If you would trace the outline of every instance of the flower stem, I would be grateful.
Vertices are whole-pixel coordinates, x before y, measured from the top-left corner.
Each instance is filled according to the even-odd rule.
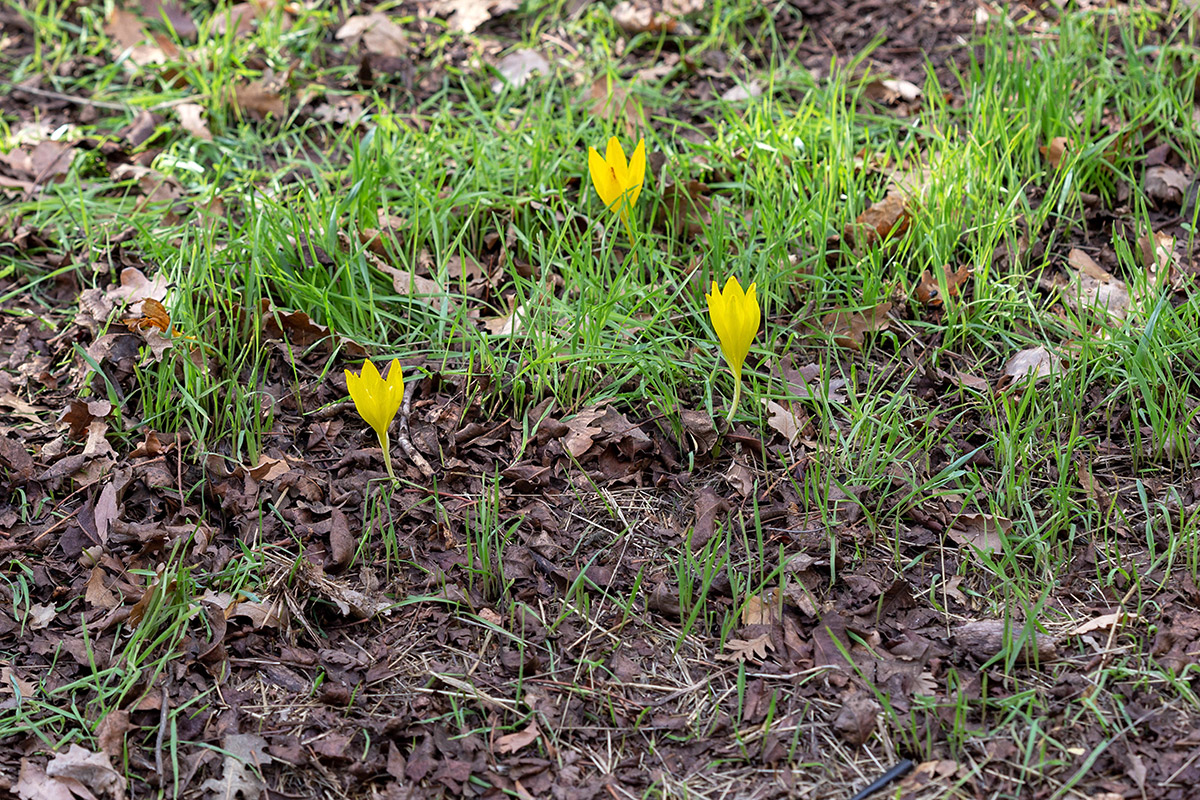
[[[731,405],[727,417],[727,423],[731,424],[735,413],[739,404],[742,386],[740,377],[735,377],[735,390]]]
[[[620,215],[626,229],[635,263],[641,266],[635,244],[635,238],[633,230],[628,217],[628,209],[623,209]]]
[[[383,458],[387,472],[394,486],[400,485],[394,472],[390,455],[390,440],[386,429],[380,437],[380,442],[383,454]]]

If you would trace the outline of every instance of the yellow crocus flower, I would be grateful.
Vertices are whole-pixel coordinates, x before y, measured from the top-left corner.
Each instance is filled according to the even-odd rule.
[[[742,368],[752,342],[756,335],[761,321],[761,310],[756,298],[756,283],[751,283],[747,291],[743,291],[736,277],[730,276],[723,290],[719,289],[715,279],[712,284],[712,293],[706,295],[711,322],[719,341],[722,352],[735,378],[735,393],[728,417],[731,421],[740,399]]]
[[[589,169],[595,189],[607,207],[627,221],[627,212],[636,202],[644,183],[646,164],[645,144],[644,139],[640,140],[628,162],[622,147],[615,136],[609,138],[606,155],[602,158],[594,147],[589,147]]]
[[[355,375],[347,369],[345,373],[348,391],[360,415],[376,433],[382,448],[384,461],[390,478],[396,482],[390,456],[389,426],[400,408],[403,399],[404,387],[402,371],[397,359],[393,359],[389,367],[387,380],[383,378],[371,361],[365,361],[360,375]]]

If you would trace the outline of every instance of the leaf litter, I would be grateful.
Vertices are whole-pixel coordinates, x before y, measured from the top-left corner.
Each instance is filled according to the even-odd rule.
[[[404,488],[391,497],[392,529],[364,514],[379,458],[332,410],[345,392],[294,376],[321,374],[331,356],[362,359],[367,349],[305,313],[266,300],[227,311],[253,323],[269,346],[267,387],[282,397],[269,450],[243,461],[223,452],[194,460],[188,435],[160,433],[136,422],[138,375],[153,338],[171,345],[173,300],[161,264],[123,264],[120,241],[103,254],[123,270],[101,276],[96,288],[49,286],[62,336],[12,317],[3,324],[3,480],[55,511],[30,518],[2,506],[5,553],[30,567],[29,596],[0,621],[13,653],[4,703],[47,694],[117,663],[132,628],[155,625],[155,610],[176,602],[206,623],[188,628],[169,673],[138,683],[99,722],[95,751],[76,744],[54,752],[27,736],[4,758],[19,797],[56,792],[145,796],[156,765],[153,738],[168,713],[179,730],[181,784],[199,796],[256,798],[300,780],[308,791],[403,794],[415,787],[462,797],[483,786],[518,796],[596,797],[616,791],[653,792],[645,758],[692,779],[719,761],[751,786],[763,770],[788,781],[788,744],[827,736],[847,765],[872,746],[892,750],[886,713],[868,687],[881,686],[892,710],[933,731],[928,699],[941,702],[949,669],[964,677],[963,697],[1002,696],[1012,688],[987,660],[1015,655],[1023,664],[1020,682],[1060,678],[1069,691],[1082,690],[1081,671],[1049,666],[1074,656],[1065,639],[1041,632],[1046,620],[994,619],[985,609],[986,588],[963,580],[963,566],[986,555],[1000,557],[1015,522],[966,509],[953,497],[913,505],[892,535],[913,564],[934,554],[945,575],[945,610],[929,605],[931,574],[895,572],[863,516],[893,503],[879,486],[822,486],[815,502],[786,477],[820,457],[812,432],[827,410],[862,396],[847,366],[877,357],[868,345],[970,292],[967,266],[927,269],[914,290],[917,310],[898,296],[806,320],[849,351],[842,358],[762,364],[782,394],[764,403],[765,431],[737,422],[722,438],[708,413],[683,407],[673,428],[656,413],[604,403],[570,410],[541,404],[519,419],[481,407],[473,376],[449,375],[422,359],[406,423],[412,445],[439,470],[435,494]],[[330,40],[377,57],[407,58],[431,14],[461,33],[502,27],[512,3],[419,3],[416,23],[375,13],[347,18]],[[212,142],[210,107],[194,103],[138,118],[110,153],[140,197],[186,216],[186,188],[127,149],[153,145],[174,120],[194,140]],[[1048,342],[981,362],[934,368],[913,357],[914,390],[991,389],[982,372],[1021,385],[1063,374],[1065,355]],[[712,546],[743,564],[751,555],[728,531],[757,526],[769,544],[795,553],[779,586],[745,593],[723,572],[665,563],[662,554]],[[118,9],[108,22],[123,55],[141,69],[180,57],[156,20],[191,40],[182,6],[146,6],[142,15]],[[1080,256],[1087,242],[1073,242],[1063,299],[1117,322],[1129,317],[1129,279]],[[471,288],[458,301],[498,336],[519,336],[530,305],[496,302],[481,253],[465,253],[455,268]],[[387,247],[345,232],[332,259],[359,254],[400,293],[425,301],[445,294],[429,265],[393,266]],[[911,222],[911,196],[892,186],[841,232],[855,248],[887,248]],[[907,786],[965,781],[978,791],[1019,785],[1024,766],[1000,744],[988,752],[991,773],[982,775],[941,757],[921,762]],[[1163,663],[1186,666],[1200,638],[1200,620],[1183,599],[1196,589],[1181,585],[1165,597],[1152,650]],[[31,188],[69,177],[79,155],[76,142],[48,141],[9,153],[5,177]],[[1152,722],[1166,767],[1131,750],[1124,756],[1133,789],[1187,773],[1186,740],[1168,732],[1184,718],[1164,709]],[[222,101],[267,124],[306,112],[283,80],[248,80]],[[695,238],[712,222],[715,181],[663,185],[671,204],[663,225]],[[699,6],[628,3],[610,12],[626,32],[683,36]],[[595,113],[632,132],[648,124],[637,91],[602,79],[586,89]],[[187,575],[214,575],[249,547],[266,566],[264,585],[237,594],[185,586]],[[1154,231],[1135,242],[1152,285],[1176,288],[1179,241]],[[1062,637],[1119,636],[1144,621],[1109,604],[1070,610],[1089,621],[1061,631]],[[894,114],[912,114],[923,100],[917,58],[872,90]],[[1187,169],[1163,164],[1146,170],[1145,192],[1166,207],[1187,202]],[[1099,456],[1084,490],[1129,503],[1116,455]],[[700,595],[732,616],[733,631],[679,633]],[[489,556],[463,546],[482,525],[489,490],[505,546]],[[213,19],[243,34],[256,30],[271,4],[242,4]],[[4,242],[33,258],[73,256],[66,246],[29,247],[40,232],[4,229]],[[807,3],[806,15],[845,42],[858,41],[832,4]],[[512,85],[544,72],[541,60],[521,57],[490,61]],[[413,561],[388,564],[370,544],[392,536]],[[1072,151],[1066,139],[1048,142],[1045,158],[1057,170]],[[627,734],[638,726],[663,737],[652,755]],[[637,586],[647,595],[622,613],[613,602]],[[1099,756],[1107,787],[1127,771]],[[700,702],[702,696],[738,697],[740,668],[747,677],[739,702]],[[943,16],[930,40],[963,32]],[[616,740],[619,749],[603,770],[595,762]],[[297,240],[297,258],[319,258],[314,247]],[[951,752],[937,732],[932,756]],[[472,720],[465,730],[450,722],[457,712]],[[584,612],[561,615],[565,597]],[[1131,703],[1154,702],[1134,686]],[[113,764],[131,764],[129,785]],[[402,230],[382,224],[378,240]],[[1072,744],[1095,745],[1085,730]],[[846,550],[869,555],[847,564]],[[504,581],[484,582],[490,566]]]

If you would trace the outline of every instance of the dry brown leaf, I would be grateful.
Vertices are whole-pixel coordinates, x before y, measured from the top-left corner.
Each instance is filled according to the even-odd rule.
[[[76,780],[70,779],[50,778],[42,768],[29,759],[21,758],[19,775],[16,783],[12,788],[13,795],[21,800],[76,800],[76,797],[87,798],[91,793]],[[80,792],[77,796],[73,791]]]
[[[1077,310],[1094,308],[1117,320],[1125,320],[1130,304],[1130,298],[1128,290],[1124,282],[1117,279],[1105,270],[1084,251],[1074,247],[1068,254],[1068,264],[1075,268],[1065,294],[1067,302]]]
[[[248,2],[239,3],[217,11],[210,23],[209,29],[212,35],[220,37],[232,28],[234,32],[234,38],[240,38],[253,32],[255,21],[259,14],[261,4]]]
[[[831,336],[838,345],[856,350],[861,349],[867,333],[881,332],[890,326],[889,312],[892,306],[892,302],[884,302],[864,312],[836,311],[822,317],[822,326],[825,333]]]
[[[178,49],[170,39],[164,36],[155,36],[146,31],[140,19],[135,13],[115,7],[106,20],[105,33],[120,43],[121,51],[117,56],[127,52],[129,61],[140,66],[162,63],[178,55]]]
[[[115,608],[121,602],[117,595],[105,586],[105,573],[100,566],[95,566],[92,571],[86,584],[85,601],[95,607],[107,609]]]
[[[1177,169],[1164,165],[1150,166],[1146,171],[1143,181],[1143,189],[1148,196],[1158,204],[1182,205],[1188,191],[1189,181],[1185,174]]]
[[[645,123],[643,112],[640,105],[627,89],[614,83],[610,88],[609,79],[601,77],[594,81],[590,89],[591,110],[594,115],[606,120],[611,124],[623,118],[626,135],[632,138]]]
[[[172,326],[170,317],[162,303],[151,297],[143,300],[141,304],[141,315],[122,319],[123,323],[131,330],[143,330],[156,329],[165,334],[171,332]]]
[[[496,92],[501,91],[506,83],[514,88],[520,88],[535,74],[547,75],[550,71],[550,64],[540,51],[533,49],[519,49],[505,55],[496,65],[496,69],[504,80],[495,80],[492,85],[492,90]]]
[[[501,736],[495,741],[494,752],[498,754],[506,754],[516,752],[531,744],[541,736],[541,732],[535,720],[523,730]]]
[[[1117,625],[1128,624],[1144,621],[1140,615],[1127,613],[1122,611],[1098,616],[1079,625],[1067,632],[1067,636],[1078,636],[1100,630],[1107,630]]]
[[[450,28],[465,33],[471,33],[492,18],[517,9],[520,5],[519,0],[423,0],[420,4],[427,7],[434,15],[447,18]]]
[[[964,546],[970,545],[985,553],[1002,552],[1004,539],[1002,535],[1006,535],[1011,531],[1012,522],[1005,518],[984,514],[963,514],[953,521],[953,525],[946,532],[957,543]]]
[[[270,116],[281,118],[286,116],[287,108],[278,91],[272,88],[265,81],[255,81],[235,88],[235,101],[237,106],[241,111],[259,119],[264,119]]]
[[[662,187],[662,203],[657,208],[656,223],[665,229],[669,228],[692,237],[700,236],[707,227],[711,226],[712,218],[710,210],[711,204],[708,194],[709,187],[702,182],[691,180],[682,183],[673,182]]]
[[[660,10],[657,10],[644,0],[633,1],[623,0],[612,8],[611,13],[614,22],[627,34],[650,33],[664,32],[670,34],[678,32],[679,22],[670,15]]]
[[[855,223],[847,225],[843,232],[846,239],[857,247],[868,247],[892,235],[901,236],[907,229],[910,222],[910,217],[907,207],[911,194],[900,189],[894,188],[888,191],[884,198],[870,206],[857,217]]]
[[[387,15],[380,12],[373,12],[369,14],[350,16],[337,32],[335,38],[339,40],[349,40],[357,42],[368,52],[394,58],[404,57],[408,52],[407,33]]]
[[[27,627],[32,630],[40,630],[49,626],[56,616],[56,607],[52,604],[38,604],[36,603],[29,606],[24,618],[24,622]]]
[[[579,458],[591,448],[594,438],[604,433],[602,427],[592,425],[591,423],[603,416],[605,408],[596,408],[584,409],[564,423],[568,430],[563,436],[562,443],[564,449],[574,457]]]
[[[483,319],[483,325],[488,332],[497,336],[510,336],[520,331],[527,314],[525,305],[518,305],[508,314],[504,316]]]
[[[744,465],[734,461],[724,475],[725,478],[736,491],[743,497],[748,497],[754,488],[755,480],[754,473]]]
[[[240,796],[244,800],[258,800],[265,788],[256,770],[271,762],[272,758],[268,752],[266,740],[255,734],[228,734],[221,740],[221,747],[225,751],[222,778],[209,778],[199,788],[209,800],[229,800]]]
[[[801,409],[799,410],[791,404],[785,406],[773,400],[762,398],[762,403],[768,414],[767,422],[770,427],[780,433],[787,440],[789,445],[795,445],[799,440],[802,433],[810,424],[808,414]]]
[[[61,181],[68,174],[76,151],[73,147],[63,142],[47,139],[37,142],[31,149],[15,148],[5,156],[0,156],[14,171],[29,178],[37,185]]]
[[[1060,167],[1065,155],[1069,152],[1072,146],[1072,142],[1066,137],[1054,137],[1047,145],[1039,147],[1039,151],[1052,167],[1056,169]]]
[[[188,12],[178,3],[171,0],[141,0],[142,13],[150,21],[160,21],[165,19],[167,23],[180,39],[187,41],[194,40],[197,36],[198,32],[195,22]]]
[[[37,692],[37,683],[21,677],[8,666],[3,666],[0,670],[0,691],[10,694],[20,693],[21,697],[31,697]]]
[[[750,640],[731,638],[726,640],[726,648],[731,652],[718,655],[716,659],[734,662],[763,662],[775,647],[771,640],[770,634],[765,633]]]
[[[1163,287],[1171,284],[1174,278],[1175,257],[1174,252],[1176,242],[1175,238],[1164,232],[1154,232],[1153,237],[1142,235],[1138,240],[1138,248],[1141,254],[1143,267],[1146,269],[1148,282],[1151,286]]]
[[[929,270],[924,270],[915,289],[915,295],[920,303],[935,307],[942,305],[944,299],[941,295],[941,288],[938,281]],[[942,268],[945,280],[947,294],[951,297],[958,297],[960,288],[970,276],[971,270],[969,265],[964,264],[957,270],[951,273],[950,266],[946,265]]]
[[[865,97],[887,106],[899,116],[909,116],[919,108],[923,93],[921,88],[910,82],[898,79],[876,79],[867,84],[863,90]]]
[[[107,754],[92,752],[76,744],[71,744],[67,751],[55,755],[46,766],[46,773],[49,777],[64,780],[77,780],[92,792],[110,796],[116,800],[126,797],[127,781],[120,773],[113,768]]]
[[[782,596],[775,590],[769,590],[761,595],[752,595],[747,598],[742,608],[741,621],[743,625],[776,625],[782,620]]]
[[[763,91],[763,85],[759,80],[755,79],[743,84],[738,84],[725,91],[720,97],[724,102],[733,103],[741,102],[761,96]]]
[[[179,118],[181,127],[195,138],[207,141],[211,141],[213,137],[206,125],[203,118],[205,110],[201,105],[193,103],[184,103],[175,107],[175,112]]]
[[[1036,381],[1048,376],[1059,374],[1063,371],[1063,365],[1061,359],[1042,346],[1021,350],[1013,356],[1006,364],[1004,368],[1004,375],[1011,378],[1013,382],[1018,381],[1032,374]]]

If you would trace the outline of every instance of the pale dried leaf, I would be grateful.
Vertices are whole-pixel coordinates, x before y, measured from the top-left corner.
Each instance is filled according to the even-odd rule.
[[[272,757],[267,753],[267,741],[256,734],[232,734],[224,737],[221,748],[225,751],[222,778],[210,778],[198,788],[211,800],[232,800],[240,796],[241,800],[258,800],[264,788],[264,784],[254,769],[270,763]]]
[[[516,752],[531,744],[540,737],[541,732],[536,722],[531,722],[529,726],[522,730],[499,737],[495,742],[494,751],[498,754],[504,754]]]
[[[203,106],[193,103],[184,103],[175,107],[175,111],[179,119],[181,127],[195,138],[208,141],[212,140],[212,135],[204,121],[205,110]]]
[[[971,546],[985,553],[1002,552],[1004,548],[1004,536],[1012,529],[1012,522],[1005,518],[984,514],[964,514],[957,518],[947,533],[954,541],[963,546]]]
[[[447,18],[451,29],[471,34],[480,26],[492,18],[517,9],[520,4],[519,0],[424,0],[421,5],[426,5],[433,14]]]
[[[1035,376],[1035,381],[1048,376],[1059,374],[1064,370],[1061,360],[1043,346],[1018,351],[1006,364],[1004,368],[1004,374],[1015,380],[1023,379],[1030,375]]]
[[[1056,169],[1060,167],[1066,154],[1070,151],[1072,144],[1068,137],[1060,137],[1052,138],[1048,145],[1040,146],[1039,150],[1051,167]]]
[[[1116,612],[1098,616],[1079,625],[1067,632],[1067,636],[1078,636],[1101,630],[1107,630],[1117,625],[1139,622],[1143,619],[1140,615],[1123,612]]]
[[[112,767],[109,756],[102,752],[92,752],[76,744],[71,744],[66,752],[56,754],[47,765],[46,773],[49,777],[68,780],[76,780],[93,791],[119,800],[125,796],[127,787],[127,780]]]
[[[730,652],[726,654],[721,654],[716,657],[720,660],[739,662],[761,662],[765,660],[769,653],[775,649],[769,634],[765,633],[750,640],[731,638],[726,640],[726,647]]]
[[[1164,165],[1156,165],[1148,168],[1145,173],[1143,185],[1144,190],[1148,196],[1159,204],[1166,203],[1176,205],[1182,205],[1187,193],[1189,182],[1188,178],[1180,171],[1172,167]]]
[[[770,427],[783,435],[790,445],[796,444],[802,433],[809,423],[808,415],[801,409],[798,414],[794,408],[787,407],[773,400],[762,398],[762,403],[768,414],[767,422]]]
[[[105,571],[99,566],[95,566],[92,571],[86,584],[85,601],[94,607],[106,609],[112,609],[121,603],[120,598],[105,585]]]
[[[497,63],[496,69],[504,79],[493,82],[492,87],[493,91],[497,92],[501,91],[506,83],[515,88],[521,87],[535,74],[548,74],[550,70],[550,64],[540,51],[532,49],[519,49],[506,55]]]
[[[348,40],[359,41],[364,49],[371,53],[396,58],[403,57],[407,52],[407,36],[404,30],[387,15],[380,12],[349,17],[334,36],[339,40]]]

